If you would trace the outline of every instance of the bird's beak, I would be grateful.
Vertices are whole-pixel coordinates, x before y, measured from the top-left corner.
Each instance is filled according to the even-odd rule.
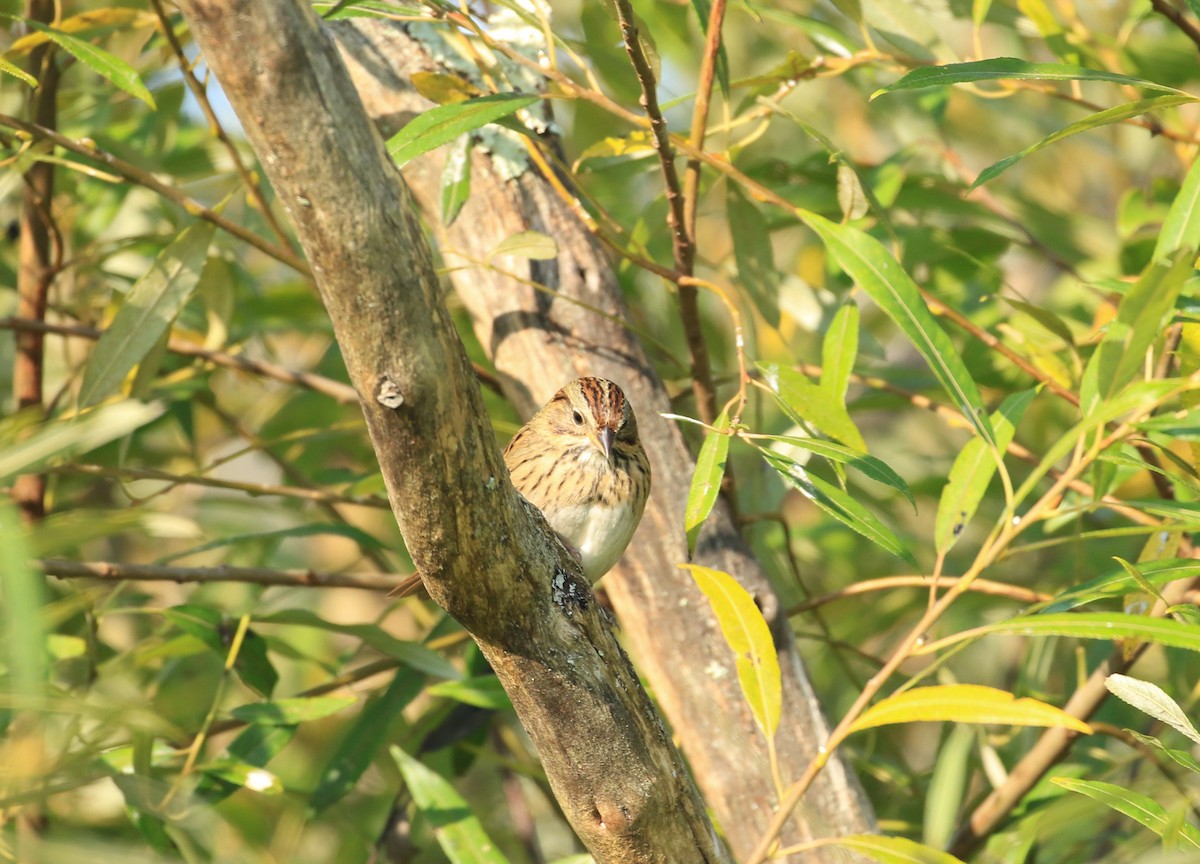
[[[601,448],[607,460],[611,462],[612,458],[612,449],[615,439],[616,431],[607,427],[599,430],[598,440]]]

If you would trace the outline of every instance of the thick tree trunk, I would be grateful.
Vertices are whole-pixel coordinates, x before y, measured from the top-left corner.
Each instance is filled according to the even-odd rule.
[[[563,812],[599,862],[719,862],[727,860],[688,773],[612,633],[590,597],[576,565],[510,485],[470,366],[439,295],[439,288],[413,202],[364,114],[336,50],[309,5],[279,0],[183,0],[180,4],[280,199],[291,216],[330,315],[351,381],[357,389],[392,504],[411,556],[424,575],[429,593],[470,631],[506,688],[538,751]]]
[[[694,463],[677,428],[657,414],[671,409],[663,386],[633,333],[586,307],[597,308],[621,320],[629,317],[609,256],[565,201],[532,169],[514,180],[505,180],[486,153],[473,153],[471,197],[451,226],[440,230],[440,247],[457,291],[472,314],[479,340],[495,361],[507,394],[528,415],[566,381],[581,374],[599,374],[619,382],[638,411],[639,430],[654,470],[653,492],[643,522],[620,568],[604,580],[641,667],[683,747],[708,803],[736,855],[747,854],[764,832],[777,800],[765,742],[741,694],[732,656],[706,600],[678,564],[687,560],[682,514]],[[718,504],[702,535],[695,561],[730,572],[755,595],[774,631],[784,679],[784,721],[775,742],[785,782],[801,774],[829,732],[773,589],[734,526],[727,507]],[[366,109],[389,135],[430,104],[409,83],[413,72],[440,71],[425,48],[396,24],[357,18],[333,26]],[[832,834],[871,832],[874,818],[855,777],[837,757],[821,775],[783,836],[786,844]],[[478,265],[501,240],[524,230],[538,230],[556,239],[559,254],[553,262],[501,256],[492,263],[512,276]],[[405,174],[431,225],[438,226],[442,159],[434,154],[411,163]],[[849,853],[831,847],[805,855],[805,860],[849,860]]]

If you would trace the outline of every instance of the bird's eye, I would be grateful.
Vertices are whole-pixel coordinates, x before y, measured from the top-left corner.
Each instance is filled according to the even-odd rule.
[[[576,425],[583,425],[584,421],[583,415],[577,410],[573,412],[573,420]]]

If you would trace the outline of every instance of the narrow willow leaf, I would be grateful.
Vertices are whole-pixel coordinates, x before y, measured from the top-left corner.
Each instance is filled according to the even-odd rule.
[[[389,739],[390,729],[403,710],[421,690],[423,678],[402,667],[396,673],[385,692],[369,701],[334,752],[324,769],[309,802],[311,813],[319,813],[343,798],[355,785],[382,747]]]
[[[0,630],[5,635],[0,645],[8,679],[5,688],[16,695],[36,699],[43,694],[46,673],[43,604],[44,577],[30,566],[26,533],[15,508],[4,496],[0,502],[0,590]]]
[[[851,850],[881,864],[963,864],[960,859],[946,852],[916,842],[907,838],[877,835],[849,835],[825,840],[821,845],[831,845]]]
[[[254,621],[258,623],[313,627],[352,636],[359,639],[381,654],[396,659],[415,670],[431,676],[447,679],[456,679],[461,677],[456,667],[440,654],[422,645],[398,639],[375,625],[336,624],[325,620],[310,610],[297,608],[284,610],[254,617]]]
[[[71,419],[55,419],[41,426],[25,439],[0,449],[0,482],[19,473],[32,473],[53,459],[81,454],[121,437],[145,425],[162,414],[165,408],[158,403],[148,404],[127,400],[98,408]]]
[[[853,732],[890,724],[931,721],[1067,728],[1089,735],[1092,729],[1084,722],[1055,707],[1031,698],[1017,698],[1012,693],[979,685],[945,685],[917,688],[898,693],[886,698],[867,709],[847,730]]]
[[[387,142],[388,153],[400,168],[413,159],[451,141],[463,134],[505,117],[538,101],[538,96],[512,92],[492,94],[432,108],[417,116]]]
[[[327,696],[323,697],[293,698],[276,700],[271,702],[247,704],[233,708],[230,713],[236,719],[251,724],[274,725],[292,725],[324,718],[356,703],[357,699],[353,696]]]
[[[138,279],[125,298],[112,323],[97,342],[84,372],[79,399],[80,405],[89,406],[102,401],[117,390],[126,376],[146,355],[169,328],[190,297],[200,279],[215,226],[208,221],[196,220],[158,254],[147,273]]]
[[[745,197],[738,186],[732,183],[728,185],[727,214],[739,281],[756,308],[770,326],[779,327],[780,313],[778,304],[781,275],[776,267],[769,224],[757,206]]]
[[[986,19],[991,6],[991,0],[973,0],[972,9],[972,22],[977,29],[982,26]]]
[[[471,143],[470,136],[464,134],[448,152],[441,180],[441,217],[443,225],[448,226],[452,224],[470,195],[471,183]]]
[[[1184,95],[1188,95],[1184,91],[1154,82],[1109,72],[1056,63],[1035,63],[1016,58],[1001,57],[985,60],[937,66],[920,67],[909,72],[895,82],[874,92],[871,97],[873,99],[885,93],[962,83],[1002,79],[1037,80],[1082,80],[1101,81]]]
[[[822,368],[819,385],[835,400],[844,407],[849,381],[857,355],[858,348],[860,312],[856,303],[851,300],[843,304],[835,314],[823,338],[822,345]]]
[[[1135,730],[1125,729],[1128,733],[1146,746],[1156,751],[1187,770],[1200,775],[1200,762],[1189,752],[1168,747],[1156,738],[1140,733]]]
[[[1200,159],[1195,159],[1162,225],[1153,254],[1153,261],[1164,263],[1174,260],[1179,254],[1190,252],[1194,255],[1200,244]]]
[[[482,708],[494,710],[511,710],[512,706],[508,696],[496,675],[485,675],[459,680],[449,680],[436,683],[426,688],[424,693],[428,695],[449,698],[467,704]]]
[[[973,517],[997,469],[995,452],[980,438],[976,437],[968,442],[955,460],[940,498],[935,523],[935,542],[938,553],[943,554],[953,547],[963,530]],[[1037,391],[1029,390],[1009,395],[990,419],[996,435],[996,449],[1002,453],[1006,451],[1012,440],[1023,413]]]
[[[959,821],[971,769],[971,755],[976,746],[976,731],[966,724],[953,724],[939,749],[923,807],[924,812],[922,840],[934,848],[944,848],[949,845]]]
[[[38,87],[38,80],[18,66],[1,56],[0,57],[0,72],[4,73],[17,78],[32,87]]]
[[[1080,133],[1115,123],[1150,112],[1198,100],[1192,96],[1171,94],[1128,103],[1089,115],[1047,136],[1016,153],[994,163],[985,168],[967,190],[972,190],[997,177],[1017,162],[1051,144]]]
[[[1074,347],[1075,342],[1074,337],[1069,327],[1059,316],[1050,310],[1036,305],[1015,299],[1004,297],[1003,299],[1007,304],[1031,317],[1047,330],[1063,341],[1065,345]]]
[[[893,469],[880,459],[836,442],[819,439],[784,435],[755,435],[755,439],[763,439],[782,442],[801,449],[807,450],[831,461],[846,465],[859,471],[868,477],[901,492],[915,509],[915,498],[907,483]],[[773,453],[780,458],[790,459],[786,454]]]
[[[155,100],[134,69],[118,57],[84,40],[29,19],[22,19],[29,27],[40,32],[87,67],[122,90],[143,102],[152,108],[156,107]]]
[[[237,788],[243,788],[260,794],[279,795],[285,791],[282,782],[271,772],[261,767],[230,760],[223,760],[201,766],[198,770],[205,776]]]
[[[1122,503],[1132,507],[1162,518],[1177,520],[1184,526],[1192,530],[1193,526],[1200,527],[1200,501],[1166,501],[1158,499],[1141,500],[1137,499],[1128,499]]]
[[[1106,334],[1089,361],[1080,384],[1080,410],[1086,415],[1101,402],[1118,393],[1143,368],[1147,349],[1163,332],[1164,321],[1174,308],[1176,298],[1193,269],[1194,252],[1182,256],[1172,265],[1156,261],[1129,290],[1122,299],[1116,319],[1109,323]]]
[[[554,260],[558,254],[558,245],[554,239],[541,232],[530,230],[511,235],[500,242],[487,254],[489,260],[502,255],[511,255],[536,260]]]
[[[390,752],[399,769],[418,809],[428,821],[441,848],[451,864],[507,864],[507,860],[490,839],[477,816],[473,813],[468,804],[445,778],[393,744]]]
[[[1141,711],[1169,725],[1196,743],[1200,745],[1200,733],[1191,722],[1181,707],[1162,689],[1153,683],[1114,673],[1105,678],[1105,687],[1117,697]]]
[[[891,553],[900,557],[914,567],[919,567],[912,554],[897,536],[873,514],[848,493],[810,474],[800,465],[782,454],[766,451],[761,451],[769,464],[806,497],[825,512]]]
[[[260,695],[270,698],[279,679],[279,675],[269,658],[266,640],[252,630],[248,630],[245,634],[235,661],[234,670],[242,681]]]
[[[1137,589],[1137,584],[1124,569],[1118,569],[1069,589],[1035,610],[1043,614],[1050,614],[1067,611],[1100,599],[1120,597]],[[1193,559],[1165,559],[1157,561],[1140,562],[1138,567],[1143,578],[1157,589],[1171,582],[1200,575],[1200,561]]]
[[[734,578],[725,572],[697,565],[685,564],[680,566],[688,570],[711,604],[725,640],[734,654],[741,689],[758,725],[768,739],[773,739],[780,722],[782,707],[782,679],[774,642],[769,628],[753,598]]]
[[[1065,777],[1053,777],[1050,782],[1096,800],[1136,821],[1165,840],[1174,840],[1175,829],[1178,825],[1178,839],[1180,848],[1200,851],[1200,830],[1186,823],[1177,823],[1169,817],[1166,809],[1149,797],[1113,784]]]
[[[853,226],[836,224],[814,213],[801,212],[801,217],[822,239],[828,251],[841,267],[901,329],[925,359],[938,381],[986,441],[994,445],[994,436],[978,389],[949,338],[931,314],[912,279],[879,241]]]
[[[796,423],[809,424],[828,436],[861,451],[867,451],[866,443],[850,416],[843,402],[836,402],[830,399],[826,391],[801,373],[781,365],[759,363],[758,367],[763,374],[763,380],[773,392],[782,408]]]
[[[715,505],[725,470],[730,440],[728,432],[729,420],[727,411],[723,411],[715,423],[713,431],[708,432],[699,452],[685,507],[685,530],[687,537],[689,558],[693,554],[700,529]]]
[[[1085,613],[1054,613],[1018,618],[983,626],[959,635],[965,638],[997,633],[1033,636],[1062,636],[1113,641],[1129,639],[1149,642],[1200,652],[1200,628],[1176,620],[1118,613]],[[941,641],[944,646],[960,640],[955,636]]]

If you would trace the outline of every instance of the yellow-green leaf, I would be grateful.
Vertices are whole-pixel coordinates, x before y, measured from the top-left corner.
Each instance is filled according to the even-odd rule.
[[[38,80],[15,64],[0,55],[0,71],[17,78],[32,87],[38,86]]]
[[[843,304],[835,314],[823,338],[822,347],[822,369],[819,384],[835,401],[844,406],[849,379],[857,356],[859,335],[859,309],[854,301],[850,300]]]
[[[1097,781],[1089,781],[1065,777],[1053,777],[1052,782],[1064,788],[1087,796],[1133,819],[1165,840],[1178,838],[1180,848],[1200,851],[1200,830],[1189,824],[1172,819],[1164,807],[1147,796],[1116,785]]]
[[[698,586],[709,600],[726,642],[734,653],[739,681],[744,695],[758,724],[768,739],[772,739],[780,721],[782,706],[782,690],[781,673],[773,640],[768,626],[752,597],[734,578],[725,572],[693,564],[679,565],[690,571]]]
[[[725,470],[730,440],[727,432],[729,424],[728,412],[724,410],[714,425],[714,430],[708,433],[698,455],[685,509],[685,530],[687,535],[689,556],[693,553],[700,529],[716,502]]]
[[[759,368],[763,375],[763,380],[775,395],[781,407],[797,422],[810,424],[826,435],[863,452],[868,449],[864,439],[851,418],[843,402],[830,399],[827,391],[821,386],[814,383],[801,373],[781,365],[759,363]]]
[[[961,860],[948,853],[906,838],[877,835],[849,835],[829,839],[820,845],[833,845],[851,850],[883,864],[962,864]]]
[[[917,688],[895,694],[870,707],[849,727],[851,732],[892,724],[927,721],[940,721],[1046,727],[1063,727],[1091,735],[1091,729],[1086,723],[1051,705],[1029,698],[1018,698],[1008,692],[980,685],[946,685]]]
[[[1200,159],[1195,159],[1182,185],[1163,222],[1154,251],[1153,260],[1160,263],[1168,262],[1180,251],[1191,250],[1194,255],[1196,247],[1200,245]]]
[[[48,39],[73,56],[87,67],[119,88],[153,108],[157,107],[154,99],[134,69],[118,57],[84,40],[26,18],[25,23],[32,28],[44,34]]]
[[[412,159],[451,141],[460,135],[496,121],[538,101],[539,96],[516,93],[498,93],[439,106],[424,112],[411,121],[387,142],[388,153],[400,168]]]
[[[537,231],[530,230],[513,234],[498,243],[490,252],[488,256],[489,260],[501,255],[513,255],[535,260],[552,260],[558,256],[558,247],[556,242],[552,237]]]

